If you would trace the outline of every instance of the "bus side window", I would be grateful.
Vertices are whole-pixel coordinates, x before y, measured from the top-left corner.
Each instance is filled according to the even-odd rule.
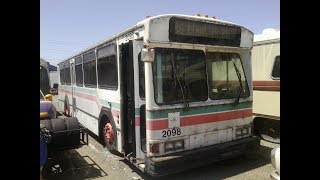
[[[280,79],[280,56],[276,56],[273,67],[272,72],[272,79]]]
[[[84,86],[83,85],[83,73],[82,60],[82,56],[80,56],[76,58],[75,61],[75,65],[76,81],[76,85],[80,87]]]
[[[92,51],[88,53],[83,55],[83,58],[84,82],[85,87],[95,88],[97,86],[96,73],[96,61],[94,51]]]
[[[139,72],[139,92],[141,99],[145,99],[145,80],[144,63],[145,62],[141,61],[141,51],[138,55]]]

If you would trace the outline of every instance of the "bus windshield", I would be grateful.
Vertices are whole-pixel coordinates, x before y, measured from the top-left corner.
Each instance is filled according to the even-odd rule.
[[[208,65],[209,89],[209,96],[212,100],[229,99],[237,98],[238,96],[244,98],[250,95],[242,65],[239,55],[234,53],[206,53],[206,57]],[[237,69],[239,74],[237,76]],[[241,86],[240,84],[241,81]]]
[[[240,97],[243,98],[249,97],[249,91],[239,54],[232,53],[208,53],[205,55],[203,51],[199,50],[168,49],[160,48],[155,48],[155,63],[153,63],[153,70],[155,102],[158,104],[170,104],[186,102],[205,101],[209,98],[213,100],[232,99]],[[207,81],[207,73],[209,78]]]
[[[156,103],[161,104],[169,104],[185,102],[199,101],[203,101],[207,100],[208,94],[206,70],[205,59],[205,55],[203,51],[199,50],[168,49],[160,48],[155,49],[156,57],[155,63],[153,63],[154,78],[155,94],[155,99]]]

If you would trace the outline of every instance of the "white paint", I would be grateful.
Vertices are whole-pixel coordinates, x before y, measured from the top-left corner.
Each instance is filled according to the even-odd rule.
[[[280,30],[272,28],[267,28],[266,30],[265,28],[261,34],[254,35],[254,41],[256,44],[256,42],[269,40],[276,39],[280,39]]]
[[[176,112],[174,113],[168,113],[168,127],[171,129],[178,127],[180,127],[180,112]]]

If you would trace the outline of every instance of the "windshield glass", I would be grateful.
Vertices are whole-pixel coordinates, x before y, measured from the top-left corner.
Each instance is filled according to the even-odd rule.
[[[239,93],[241,98],[249,97],[249,89],[246,82],[246,77],[245,77],[241,61],[239,55],[234,53],[206,53],[206,57],[208,65],[209,91],[209,97],[214,100],[229,99],[237,98]],[[239,81],[237,74],[236,67],[239,71],[242,85],[242,90]]]
[[[160,48],[155,49],[155,62],[153,63],[154,87],[155,100],[157,104],[168,104],[186,102],[199,101],[203,101],[207,100],[208,96],[207,78],[206,73],[205,55],[203,51],[199,50],[168,49]]]

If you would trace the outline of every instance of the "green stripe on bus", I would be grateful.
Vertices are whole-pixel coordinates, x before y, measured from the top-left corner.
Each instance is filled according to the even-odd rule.
[[[168,113],[176,112],[180,112],[180,116],[184,116],[193,115],[210,113],[217,112],[235,110],[240,109],[251,108],[252,106],[252,101],[248,101],[250,102],[246,102],[240,103],[236,105],[229,104],[219,105],[214,105],[198,107],[190,107],[189,109],[185,110],[183,110],[183,108],[176,109],[172,109],[153,111],[152,112],[148,111],[147,110],[146,115],[148,119],[157,119],[166,118],[168,117]]]

